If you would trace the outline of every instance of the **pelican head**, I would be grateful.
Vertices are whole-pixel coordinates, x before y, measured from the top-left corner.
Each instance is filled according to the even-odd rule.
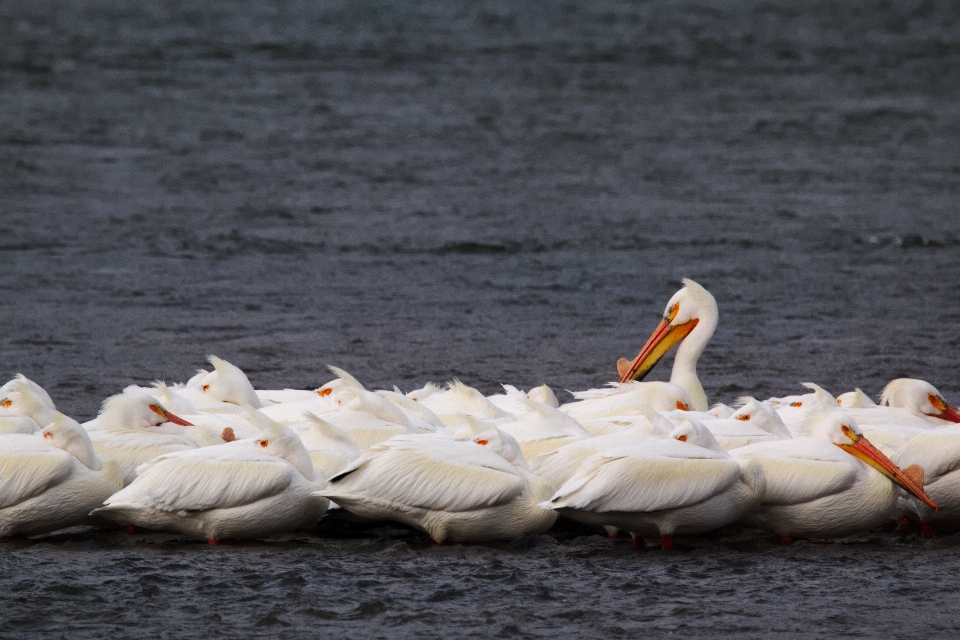
[[[21,374],[17,374],[17,376],[0,387],[0,407],[31,418],[40,425],[46,425],[53,421],[56,408],[51,398],[44,389]]]
[[[250,406],[256,409],[262,408],[262,404],[247,376],[240,368],[216,356],[210,355],[207,360],[214,366],[214,370],[199,378],[195,383],[200,390],[215,400],[241,406]]]
[[[92,471],[99,471],[102,467],[102,463],[95,454],[91,441],[86,431],[74,421],[61,415],[42,431],[42,437],[56,447],[71,454]]]
[[[530,469],[523,455],[519,444],[513,436],[494,426],[490,426],[485,430],[471,438],[474,443],[486,447],[518,468],[526,471]]]
[[[812,416],[811,435],[825,439],[869,465],[884,475],[935,510],[939,507],[925,493],[919,483],[909,477],[885,455],[876,448],[864,435],[852,417],[840,411]]]
[[[286,426],[274,421],[258,411],[248,408],[247,420],[262,430],[261,436],[251,441],[254,449],[264,451],[269,454],[284,459],[292,465],[309,481],[314,481],[316,477],[314,467],[309,454],[299,437],[293,430]]]
[[[678,441],[719,452],[726,453],[714,436],[704,425],[694,420],[686,419],[682,424],[671,431],[669,437]]]
[[[884,389],[881,400],[881,404],[904,409],[918,415],[938,418],[955,423],[960,423],[960,410],[946,402],[938,390],[931,384],[925,381],[916,379],[901,378],[891,381]]]
[[[125,430],[154,427],[169,422],[184,426],[193,426],[192,424],[168,411],[155,397],[143,392],[131,392],[118,394],[105,400],[99,416],[99,422],[102,428],[109,430]]]

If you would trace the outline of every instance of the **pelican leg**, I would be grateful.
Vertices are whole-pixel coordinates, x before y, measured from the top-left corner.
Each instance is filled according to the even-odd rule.
[[[645,542],[644,538],[638,535],[631,533],[632,539],[632,548],[635,550],[642,550],[645,546]]]
[[[932,524],[929,522],[922,522],[921,533],[922,537],[927,538],[934,538],[934,530]]]
[[[673,550],[674,547],[673,542],[673,535],[661,535],[661,549],[665,551]]]

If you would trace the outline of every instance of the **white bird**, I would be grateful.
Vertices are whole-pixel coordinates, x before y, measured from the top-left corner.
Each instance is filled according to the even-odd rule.
[[[89,512],[124,485],[118,466],[110,461],[102,461],[95,455],[86,432],[72,420],[56,419],[39,434],[0,435],[0,537],[16,535],[32,535],[46,533],[70,526],[87,523]]]
[[[448,389],[432,392],[416,400],[431,410],[446,425],[454,424],[459,421],[459,415],[469,415],[482,419],[497,419],[511,417],[508,413],[496,407],[493,403],[477,390],[464,384],[457,379],[448,384]]]
[[[658,411],[687,410],[692,406],[693,401],[685,390],[674,384],[657,381],[643,382],[629,381],[624,383],[611,383],[609,388],[573,392],[576,401],[561,405],[559,409],[579,421],[638,413],[643,408],[651,408]]]
[[[329,480],[329,486],[320,492],[347,511],[370,520],[396,520],[426,532],[437,543],[511,539],[547,531],[557,518],[555,512],[536,506],[553,492],[553,487],[527,470],[515,440],[495,429],[491,429],[467,441],[458,441],[444,435],[400,435],[367,449],[355,461]],[[497,452],[503,452],[514,459],[512,463]]]
[[[893,409],[899,409],[904,410],[915,416],[926,420],[928,424],[936,427],[944,426],[944,422],[955,423],[960,423],[960,410],[946,402],[942,394],[930,383],[922,380],[902,378],[891,381],[884,389],[881,399],[881,404]]]
[[[960,525],[960,427],[950,427],[921,431],[890,456],[897,466],[917,467],[923,471],[913,477],[939,509],[934,509],[914,496],[900,493],[897,512],[902,515],[911,514],[921,522],[923,537],[933,537],[934,526],[954,528]]]
[[[737,521],[760,501],[764,488],[764,478],[755,464],[740,464],[719,446],[708,430],[698,423],[691,421],[677,428],[666,438],[650,437],[630,445],[606,449],[584,460],[574,476],[558,489],[554,496],[543,505],[581,522],[625,529],[634,536],[634,547],[640,547],[644,536],[659,536],[663,550],[672,549],[674,534],[691,534],[712,530]]]
[[[88,432],[94,450],[101,458],[117,461],[126,485],[133,481],[138,466],[158,455],[196,448],[198,444],[196,440],[197,434],[188,434],[185,428],[193,425],[165,409],[156,398],[144,393],[123,393],[111,397],[106,400],[98,417],[98,428]]]
[[[51,424],[59,413],[49,395],[42,387],[21,374],[18,375],[0,387],[0,408],[30,418],[41,427]]]
[[[129,486],[110,497],[95,514],[123,523],[128,523],[148,529],[180,532],[216,544],[222,539],[253,538],[315,526],[329,505],[329,501],[314,494],[323,484],[317,480],[309,455],[297,435],[285,426],[269,421],[263,435],[256,439],[240,440],[215,446],[161,455],[138,468],[136,478]]]
[[[508,433],[518,442],[524,457],[528,460],[538,455],[548,452],[575,441],[592,437],[578,422],[565,413],[551,407],[525,398],[516,398],[514,406],[516,419],[503,419],[497,421],[496,427]]]
[[[334,425],[308,412],[305,416],[307,421],[289,426],[295,432],[307,450],[319,478],[327,478],[337,473],[360,455],[361,450],[345,432]]]
[[[553,391],[545,384],[531,389],[525,393],[513,385],[502,384],[505,394],[494,394],[487,397],[490,401],[504,412],[514,414],[527,412],[521,401],[533,401],[554,408],[559,408],[559,403]]]
[[[841,408],[846,409],[858,409],[874,407],[878,405],[858,387],[854,391],[845,393],[838,395],[836,399]]]
[[[670,382],[684,389],[689,395],[692,401],[691,409],[706,412],[709,407],[706,394],[696,372],[696,363],[716,329],[718,322],[718,307],[715,299],[704,287],[689,279],[683,279],[684,287],[672,296],[667,305],[661,322],[632,362],[621,358],[617,364],[621,382],[632,380],[642,380],[659,361],[676,343],[681,343],[674,360]]]
[[[749,397],[740,398],[742,406],[728,418],[709,420],[702,423],[713,435],[724,450],[730,450],[760,442],[792,438],[792,435],[774,409],[768,404]],[[672,419],[681,419],[685,412],[676,412]]]
[[[209,401],[242,407],[249,406],[259,410],[263,405],[260,399],[246,375],[240,368],[214,355],[209,355],[208,360],[214,367],[214,371],[206,372],[191,379],[184,388],[198,390],[202,395],[199,401],[194,397],[187,396],[188,400],[195,404],[199,409],[209,411],[214,407],[205,407],[200,404],[204,396]],[[233,410],[229,406],[226,410]]]
[[[898,485],[936,509],[919,484],[870,443],[850,416],[841,411],[810,416],[803,431],[792,439],[759,443],[733,450],[732,455],[742,463],[753,462],[760,465],[766,481],[766,492],[760,504],[742,520],[747,524],[768,530],[780,536],[784,543],[794,536],[820,538],[838,537],[872,530],[892,517],[897,501]]]

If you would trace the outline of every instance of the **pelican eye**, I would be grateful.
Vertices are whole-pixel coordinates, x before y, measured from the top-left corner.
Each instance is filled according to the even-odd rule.
[[[331,394],[332,392],[332,388],[325,388],[317,390],[317,395],[321,397],[325,397]]]
[[[841,432],[849,438],[855,442],[860,439],[860,435],[856,434],[848,425],[842,424],[841,427]]]
[[[671,323],[676,316],[679,310],[679,303],[674,303],[668,310],[664,316],[664,320]]]
[[[5,399],[1,401],[0,402],[0,407],[2,407],[6,408],[11,406],[13,402],[9,399]]]
[[[677,401],[676,404],[676,408],[679,410],[684,411],[688,411],[689,409],[688,405],[685,403],[681,401]]]
[[[262,448],[266,448],[270,442],[266,439],[262,439],[257,441],[257,445],[258,443]]]
[[[209,384],[206,384],[202,386],[202,391],[206,392],[208,391],[210,386]]]
[[[946,404],[943,399],[938,396],[934,394],[928,394],[928,402],[939,411],[944,412],[946,409]]]
[[[798,408],[803,406],[802,403],[803,402],[798,401],[791,403],[789,406]]]
[[[676,437],[677,440],[682,442],[686,442],[688,438],[689,437],[685,434],[684,434]]]
[[[52,431],[47,430],[43,432],[42,436],[46,439],[52,439],[54,435]]]
[[[484,439],[479,439],[481,440],[476,440],[475,442],[480,445],[486,445],[488,444],[488,440]]]
[[[842,403],[840,399],[838,397],[837,402],[837,403],[842,405]]]
[[[743,415],[738,417],[737,420],[744,421],[748,421],[752,418],[750,414],[745,414]]]

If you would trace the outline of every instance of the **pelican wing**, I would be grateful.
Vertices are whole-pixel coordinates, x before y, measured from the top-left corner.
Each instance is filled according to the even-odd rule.
[[[38,447],[34,449],[19,450],[12,448],[0,452],[0,509],[12,506],[34,497],[63,482],[70,476],[74,468],[74,458],[68,453],[59,449]]]
[[[896,452],[891,457],[892,461],[902,468],[918,463],[925,471],[925,480],[924,484],[928,485],[945,475],[960,467],[960,427],[945,427],[945,428],[925,430],[912,437]]]
[[[857,476],[857,463],[855,459],[830,443],[803,438],[754,444],[731,451],[737,460],[751,459],[760,465],[766,480],[766,491],[762,503],[773,505],[787,505],[807,502],[842,491],[853,485]]]
[[[550,501],[553,508],[569,508],[598,512],[647,512],[683,507],[699,503],[723,491],[739,479],[740,473],[739,463],[728,457],[690,457],[623,455],[600,453],[584,460],[577,474],[563,485]]]
[[[407,507],[458,512],[493,506],[507,502],[521,493],[525,484],[512,465],[501,457],[472,442],[458,442],[446,438],[398,436],[369,449],[330,480],[330,486],[324,494],[334,500],[339,496],[355,498],[363,497],[378,502]]]
[[[137,479],[127,487],[114,495],[105,503],[109,506],[133,505],[167,511],[199,511],[217,508],[228,508],[255,502],[283,491],[292,482],[291,465],[284,460],[270,455],[247,452],[240,447],[250,447],[250,441],[237,441],[229,444],[162,455],[139,467]]]

